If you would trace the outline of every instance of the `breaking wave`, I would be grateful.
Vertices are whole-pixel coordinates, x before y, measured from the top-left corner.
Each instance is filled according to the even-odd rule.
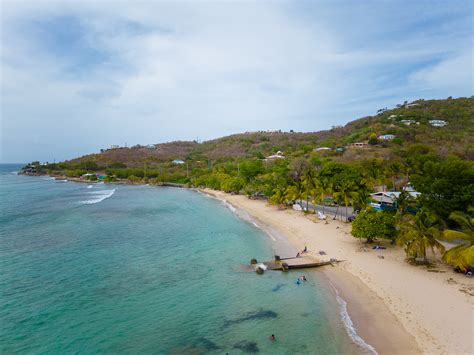
[[[374,347],[364,341],[364,339],[359,336],[356,331],[347,309],[347,302],[341,298],[338,291],[331,282],[331,286],[332,286],[336,294],[336,299],[340,307],[340,313],[341,319],[346,329],[347,333],[352,340],[359,346],[364,349],[371,354],[378,355],[378,354]]]
[[[99,203],[110,197],[115,193],[115,189],[111,189],[113,190],[106,190],[90,192],[93,196],[93,198],[89,200],[85,200],[80,202],[80,203],[85,204],[94,204]]]

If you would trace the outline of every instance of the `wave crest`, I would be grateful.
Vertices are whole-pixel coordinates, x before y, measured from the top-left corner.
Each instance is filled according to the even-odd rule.
[[[113,190],[103,190],[99,191],[89,192],[90,194],[94,195],[93,198],[89,200],[85,200],[80,202],[82,204],[94,204],[99,203],[106,199],[110,197],[115,193],[115,189],[111,189]]]

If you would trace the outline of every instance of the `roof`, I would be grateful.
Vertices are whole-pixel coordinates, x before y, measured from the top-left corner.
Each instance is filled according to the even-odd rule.
[[[395,191],[391,191],[389,192],[378,192],[370,194],[372,198],[373,199],[378,202],[382,202],[392,204],[400,197],[401,192]],[[411,189],[405,189],[405,191],[409,193],[410,196],[415,198],[421,193],[414,191],[410,188]]]

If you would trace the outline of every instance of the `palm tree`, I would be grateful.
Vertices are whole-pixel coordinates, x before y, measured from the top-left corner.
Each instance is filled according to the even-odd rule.
[[[325,190],[322,184],[321,180],[314,180],[314,184],[312,189],[311,190],[310,194],[312,198],[312,201],[314,209],[314,213],[316,213],[316,209],[318,204],[323,203],[325,195]],[[324,203],[323,205],[323,215],[324,213]]]
[[[461,244],[446,251],[442,256],[443,261],[457,267],[465,267],[474,264],[474,219],[468,215],[458,211],[456,211],[451,213],[449,218],[457,223],[461,228],[461,230],[456,230],[446,229],[443,234],[444,239],[448,240],[459,239],[465,240],[468,244]]]
[[[445,248],[438,240],[441,236],[442,221],[434,214],[423,208],[415,216],[411,215],[405,215],[404,219],[401,221],[400,230],[400,234],[397,240],[398,245],[405,246],[405,251],[408,258],[420,259],[424,262],[427,262],[426,251],[429,247],[433,253],[435,248],[444,253]]]
[[[306,197],[306,211],[310,210],[309,209],[309,198],[313,188],[315,187],[315,182],[314,178],[315,172],[314,174],[314,169],[310,167],[308,167],[305,171],[302,178],[302,182],[304,186],[304,190]]]
[[[303,184],[299,183],[298,184],[288,187],[287,192],[288,201],[289,200],[300,201],[300,204],[302,200],[304,195]]]
[[[282,208],[288,200],[288,189],[284,186],[281,185],[276,187],[273,191],[273,195],[271,196],[270,201],[271,202],[277,205],[279,209],[283,209]]]

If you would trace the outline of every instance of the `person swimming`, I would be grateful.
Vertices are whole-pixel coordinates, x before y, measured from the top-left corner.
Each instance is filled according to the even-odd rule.
[[[275,341],[276,339],[276,338],[274,334],[273,334],[268,338],[272,341]]]

